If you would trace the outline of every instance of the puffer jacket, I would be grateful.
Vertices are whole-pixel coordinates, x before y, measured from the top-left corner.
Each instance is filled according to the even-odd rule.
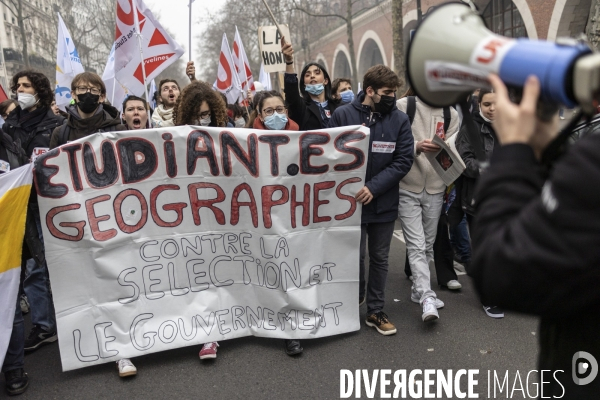
[[[364,183],[375,197],[369,204],[362,207],[362,223],[377,223],[393,221],[397,219],[398,213],[399,197],[398,193],[399,183],[410,170],[413,163],[414,141],[408,116],[395,107],[390,113],[383,115],[371,110],[370,106],[361,104],[366,95],[361,91],[352,103],[337,108],[330,119],[329,127],[349,126],[365,124],[370,130],[370,138],[367,169]],[[372,152],[374,142],[394,144],[394,152]]]
[[[466,124],[463,124],[456,140],[456,147],[465,164],[466,168],[462,175],[456,183],[457,193],[460,197],[461,201],[461,206],[464,211],[471,215],[475,215],[474,193],[476,184],[480,175],[480,162],[476,157],[467,130]],[[473,121],[480,135],[486,159],[488,162],[495,148],[499,147],[497,137],[493,127],[480,116],[479,111],[473,115]]]
[[[31,112],[23,111],[18,105],[9,115],[6,121],[2,127],[2,130],[11,136],[14,141],[19,141],[29,158],[32,154],[35,148],[49,148],[51,135],[54,129],[64,123],[64,117],[55,115],[48,107],[41,107]]]

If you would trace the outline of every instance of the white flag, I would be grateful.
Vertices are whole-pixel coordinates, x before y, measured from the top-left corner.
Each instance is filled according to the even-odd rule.
[[[115,77],[115,45],[113,44],[110,55],[109,55],[102,78],[105,84],[107,92],[107,100],[120,111],[122,111],[122,102],[128,95],[128,91]]]
[[[177,60],[183,55],[184,51],[168,34],[141,0],[117,0],[117,13],[115,43],[115,76],[119,82],[135,95],[142,96],[145,92],[145,84],[143,76],[140,49],[137,36],[138,30],[141,34],[142,40],[141,48],[144,60],[144,68],[147,82],[152,80],[166,68]],[[139,23],[139,28],[135,25],[134,10],[137,10],[137,19]]]
[[[149,94],[150,98],[149,102],[152,109],[154,109],[158,106],[157,105],[154,95],[157,90],[155,79],[152,79],[150,86]]]
[[[60,14],[58,13],[58,34],[57,51],[56,74],[56,78],[55,99],[58,106],[64,110],[71,100],[71,83],[76,74],[85,72],[70,34],[67,29]]]
[[[259,75],[259,82],[263,85],[264,89],[264,90],[268,91],[272,90],[271,83],[270,74],[264,70],[264,64],[261,63],[261,65]]]
[[[236,25],[236,31],[234,39],[232,56],[242,91],[241,95],[239,99],[241,101],[247,97],[248,87],[254,92],[254,81],[252,73],[250,69],[248,59],[238,30]]]
[[[229,104],[236,104],[241,93],[241,88],[229,48],[226,34],[223,35],[222,45],[219,58],[219,65],[217,74],[217,78],[213,86],[218,91],[225,94]]]

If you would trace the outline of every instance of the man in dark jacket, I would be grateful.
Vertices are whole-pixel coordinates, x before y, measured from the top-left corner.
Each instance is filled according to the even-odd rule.
[[[28,158],[34,159],[48,150],[52,131],[63,123],[64,118],[53,113],[50,106],[54,98],[54,93],[47,78],[41,73],[30,71],[22,71],[13,76],[11,88],[13,92],[17,94],[19,106],[11,112],[2,128],[4,132],[8,133],[15,141],[20,143]],[[43,344],[57,341],[55,314],[50,290],[47,266],[43,258],[43,249],[40,254],[26,261],[26,275],[23,288],[31,306],[31,313],[32,329],[25,342],[25,351],[33,351]],[[28,215],[38,236],[39,241],[43,243],[41,222],[35,189],[33,187],[29,202]]]
[[[590,135],[582,139],[570,149],[563,159],[558,161],[547,180],[538,162],[540,155],[558,132],[557,114],[549,124],[536,120],[536,104],[540,90],[539,80],[530,77],[525,86],[523,99],[518,107],[511,103],[504,85],[495,74],[490,79],[497,94],[497,115],[494,123],[501,146],[492,156],[491,165],[481,179],[476,193],[477,211],[473,231],[474,250],[471,275],[483,300],[514,310],[540,316],[540,341],[539,370],[548,370],[540,381],[545,398],[584,399],[598,398],[600,391],[600,377],[596,377],[600,355],[600,321],[595,311],[600,307],[600,290],[596,287],[600,277],[600,208],[598,204],[600,181],[600,135]]]
[[[356,199],[363,204],[361,225],[359,305],[365,301],[365,259],[368,236],[369,256],[369,281],[366,289],[367,317],[366,324],[377,329],[382,335],[390,335],[396,333],[396,329],[383,311],[385,299],[384,295],[388,269],[388,256],[399,206],[398,185],[401,179],[410,171],[413,161],[414,141],[408,117],[396,107],[396,91],[400,84],[400,79],[393,71],[381,64],[367,70],[363,80],[364,92],[359,93],[352,103],[339,107],[333,114],[328,126],[333,127],[355,125],[364,125],[370,128],[370,147],[364,187],[357,193]]]
[[[107,104],[103,104],[106,98],[106,88],[104,82],[97,74],[89,72],[86,72],[76,75],[71,84],[71,94],[75,100],[75,104],[68,107],[68,118],[66,124],[54,130],[50,142],[50,149],[81,138],[100,132],[106,132],[126,130],[126,126],[122,124],[117,112],[113,107]]]

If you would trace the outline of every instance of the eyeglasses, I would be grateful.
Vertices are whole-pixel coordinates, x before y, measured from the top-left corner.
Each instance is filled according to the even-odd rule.
[[[286,108],[282,106],[279,106],[275,108],[267,108],[263,109],[263,113],[267,116],[272,116],[275,111],[279,114],[283,114],[285,112]]]
[[[211,111],[210,110],[208,111],[202,112],[200,113],[200,117],[201,119],[205,119],[209,117],[211,115]]]
[[[84,86],[78,86],[80,87],[76,87],[76,94],[84,94],[88,92],[88,91],[93,95],[100,95],[101,91],[98,89],[94,87],[89,88]]]

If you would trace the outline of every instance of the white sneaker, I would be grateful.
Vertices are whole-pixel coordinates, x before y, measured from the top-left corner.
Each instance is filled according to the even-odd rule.
[[[439,315],[437,309],[435,305],[435,300],[433,297],[429,297],[424,300],[423,305],[423,313],[422,318],[424,322],[432,321],[438,319]]]
[[[137,374],[137,370],[135,366],[133,364],[130,359],[122,359],[118,361],[117,360],[117,365],[119,372],[119,376],[122,377],[132,376]]]
[[[456,280],[450,280],[446,285],[448,289],[453,290],[457,290],[462,288],[462,285]]]
[[[420,297],[418,293],[414,289],[412,290],[411,291],[411,301],[418,304],[419,302],[420,304]],[[443,308],[445,305],[443,301],[438,298],[435,299],[435,304],[437,309]]]

